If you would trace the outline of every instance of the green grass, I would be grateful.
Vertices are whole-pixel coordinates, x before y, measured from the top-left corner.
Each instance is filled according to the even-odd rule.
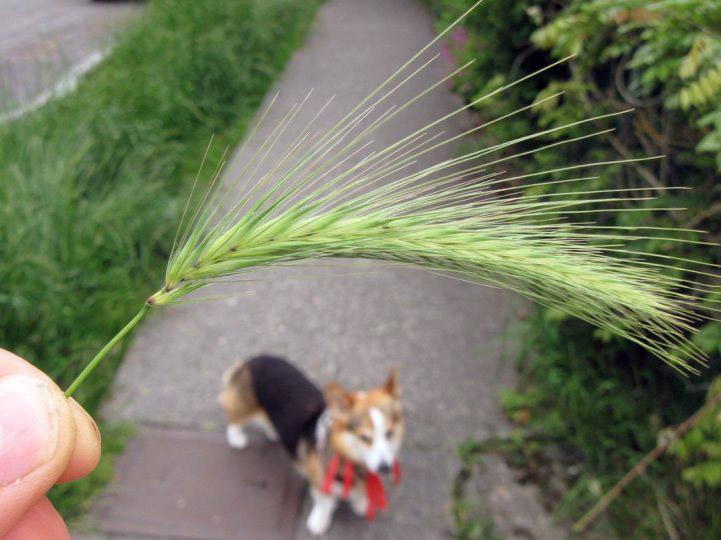
[[[124,33],[112,55],[83,81],[75,93],[0,128],[0,343],[42,368],[62,386],[66,386],[95,352],[128,320],[162,277],[175,229],[191,182],[212,133],[216,137],[209,161],[216,162],[224,148],[237,142],[269,87],[305,33],[320,2],[313,0],[158,0],[147,5],[141,18]],[[114,375],[122,351],[118,351],[75,396],[93,413]],[[80,482],[77,488],[62,489],[64,515],[73,515],[87,491]]]
[[[500,537],[494,523],[486,500],[477,491],[479,487],[473,480],[474,469],[484,467],[483,456],[476,453],[476,445],[470,441],[466,441],[458,447],[459,468],[453,483],[451,493],[450,511],[453,522],[452,529],[452,537],[461,540],[499,540]]]

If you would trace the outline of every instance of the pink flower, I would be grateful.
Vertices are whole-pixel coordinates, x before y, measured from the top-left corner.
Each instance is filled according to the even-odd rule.
[[[465,27],[460,27],[460,26],[453,29],[451,33],[451,40],[457,44],[462,46],[468,42],[469,36],[468,32]]]

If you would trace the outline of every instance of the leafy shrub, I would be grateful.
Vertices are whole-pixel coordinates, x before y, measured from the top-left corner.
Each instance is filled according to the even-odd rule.
[[[721,8],[718,3],[699,0],[556,0],[547,2],[516,0],[508,2],[484,2],[447,44],[459,63],[478,57],[468,72],[455,81],[456,88],[467,100],[533,72],[571,53],[576,57],[476,107],[477,115],[488,120],[535,102],[532,112],[490,126],[481,133],[479,144],[512,138],[601,114],[635,108],[634,113],[599,122],[598,129],[615,128],[612,134],[514,160],[512,166],[524,171],[538,171],[578,163],[665,154],[668,158],[611,169],[582,186],[559,184],[532,189],[534,194],[545,195],[563,191],[638,188],[653,200],[638,202],[651,208],[687,207],[688,211],[595,213],[594,220],[611,227],[676,227],[675,237],[685,237],[684,229],[702,228],[710,231],[709,241],[721,241],[721,188],[716,177],[721,161],[721,82],[717,75],[721,50]],[[526,420],[530,408],[535,424],[575,445],[582,459],[582,472],[572,474],[572,486],[559,507],[573,518],[588,507],[646,452],[655,446],[658,431],[691,415],[703,403],[703,392],[718,369],[721,352],[721,323],[701,322],[694,342],[712,357],[701,377],[687,379],[656,363],[637,347],[547,308],[539,308],[523,325],[524,349],[520,395],[503,398]],[[607,523],[599,525],[605,534],[626,537],[655,537],[672,530],[688,538],[706,538],[721,535],[721,510],[712,502],[721,493],[706,480],[702,489],[683,480],[681,469],[707,463],[708,453],[693,451],[684,465],[669,457],[659,461],[609,509]],[[641,232],[631,249],[717,264],[721,263],[721,250],[707,245],[682,246],[668,239],[651,239]],[[432,0],[431,5],[443,26],[474,3],[470,0]],[[675,193],[665,188],[679,185],[694,189]],[[526,149],[518,146],[507,149],[510,154]],[[563,90],[564,94],[540,102]],[[706,301],[700,291],[698,302]]]
[[[576,74],[578,79],[587,78],[600,62],[613,67],[613,80],[608,82],[624,101],[635,106],[647,107],[661,102],[666,110],[681,109],[691,111],[691,116],[685,119],[688,124],[711,128],[704,131],[696,150],[715,153],[717,167],[721,172],[721,126],[718,122],[721,110],[721,10],[716,3],[705,0],[659,0],[650,2],[637,0],[571,2],[564,12],[531,35],[532,42],[545,49],[550,49],[555,56],[578,55],[577,65],[581,68]]]
[[[670,453],[676,455],[683,464],[692,464],[684,469],[682,475],[684,479],[698,488],[709,487],[714,488],[721,487],[721,406],[719,402],[721,395],[721,377],[713,381],[708,393],[706,411],[701,411],[701,418],[685,435],[673,443],[670,449]]]

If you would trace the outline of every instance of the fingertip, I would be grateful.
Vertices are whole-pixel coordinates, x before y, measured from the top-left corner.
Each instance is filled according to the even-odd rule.
[[[65,470],[58,479],[58,483],[66,482],[76,480],[85,476],[91,472],[97,465],[100,459],[101,453],[101,434],[95,422],[90,416],[72,397],[69,401],[75,420],[77,426],[75,446],[71,457]]]

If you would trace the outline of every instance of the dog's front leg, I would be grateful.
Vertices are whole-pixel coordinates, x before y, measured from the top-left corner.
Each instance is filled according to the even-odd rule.
[[[364,486],[361,482],[358,482],[351,491],[348,500],[353,511],[357,516],[365,517],[368,509],[368,500]]]
[[[247,447],[248,443],[248,438],[244,430],[243,424],[239,423],[232,423],[227,425],[226,432],[226,438],[228,443],[232,448],[243,449]]]
[[[313,505],[307,521],[307,526],[310,532],[315,535],[322,535],[329,529],[332,517],[337,505],[337,499],[335,496],[326,494],[311,486],[311,496],[313,501]]]

